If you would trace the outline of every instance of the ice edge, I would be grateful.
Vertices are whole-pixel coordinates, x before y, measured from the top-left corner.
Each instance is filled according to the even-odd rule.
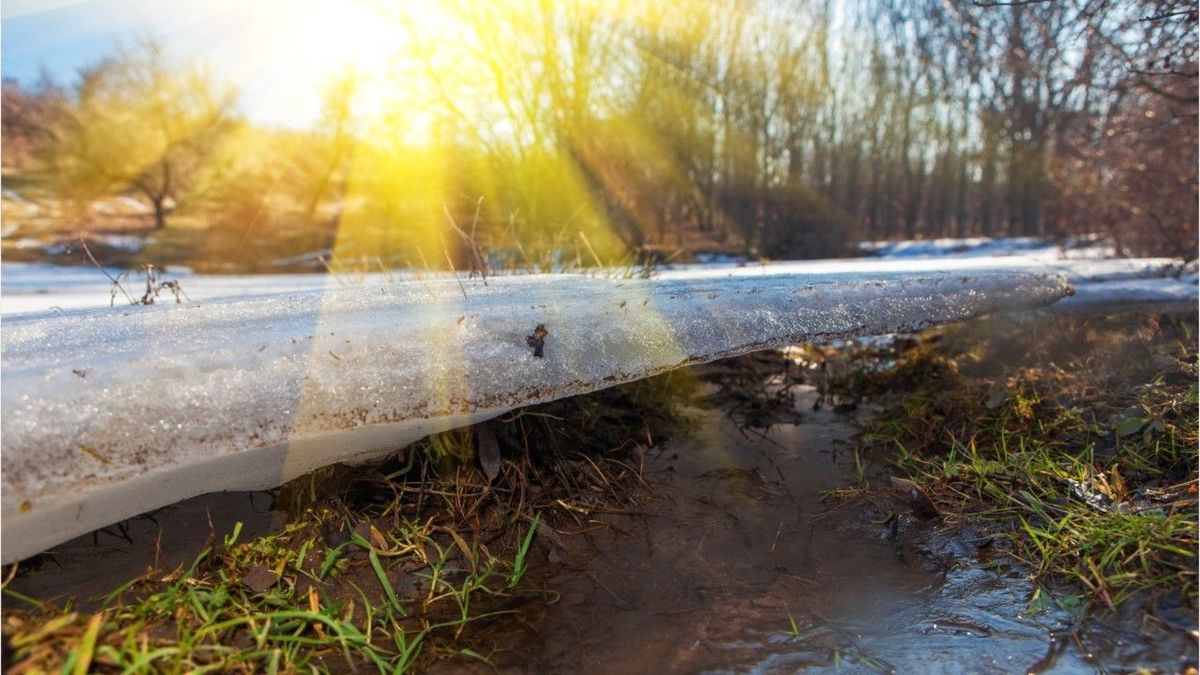
[[[1046,306],[1070,292],[1066,277],[1058,272],[957,271],[900,274],[804,275],[639,281],[568,278],[500,279],[461,298],[450,284],[408,284],[306,293],[146,311],[79,312],[7,323],[4,337],[3,562],[24,558],[79,534],[205,492],[268,488],[326,464],[370,460],[436,431],[485,420],[521,406],[577,395],[690,365],[808,340],[909,331],[986,314]],[[550,330],[545,359],[534,358],[523,337],[541,322]]]

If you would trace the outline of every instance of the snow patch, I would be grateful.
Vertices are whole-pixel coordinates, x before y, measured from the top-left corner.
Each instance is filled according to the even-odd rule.
[[[866,242],[859,244],[859,252],[866,257],[917,259],[963,257],[989,257],[1022,256],[1036,258],[1044,261],[1070,259],[1110,259],[1116,256],[1115,247],[1111,240],[1095,235],[1081,235],[1057,239],[1048,237],[968,238],[944,238],[924,240],[901,240]]]

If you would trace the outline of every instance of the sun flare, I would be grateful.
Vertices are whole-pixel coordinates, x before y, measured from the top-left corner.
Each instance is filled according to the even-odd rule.
[[[428,92],[428,87],[418,76],[418,40],[445,42],[452,40],[452,27],[445,12],[437,4],[410,2],[388,5],[360,0],[269,0],[249,8],[249,25],[239,33],[223,65],[233,70],[252,70],[248,74],[283,96],[285,104],[288,92],[322,92],[340,78],[353,77],[356,83],[355,106],[358,113],[374,119],[384,114],[385,109],[400,102],[412,110]]]

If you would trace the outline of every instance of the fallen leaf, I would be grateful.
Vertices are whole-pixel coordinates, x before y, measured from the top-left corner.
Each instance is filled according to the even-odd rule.
[[[486,426],[480,426],[475,429],[475,435],[477,447],[477,453],[480,465],[489,483],[493,482],[501,471],[502,461],[498,442],[493,432]]]
[[[894,486],[907,493],[907,502],[919,518],[928,519],[941,516],[940,512],[930,498],[927,492],[913,481],[899,477],[893,476],[889,478]]]
[[[264,592],[273,586],[278,582],[279,576],[273,571],[259,565],[252,565],[243,577],[241,581],[244,586],[257,593]]]
[[[386,539],[380,531],[372,525],[369,529],[370,541],[377,549],[383,550],[388,548]]]

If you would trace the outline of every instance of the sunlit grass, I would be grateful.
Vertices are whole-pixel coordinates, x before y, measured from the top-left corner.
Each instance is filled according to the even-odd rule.
[[[272,534],[243,540],[241,524],[219,539],[214,537],[190,563],[172,570],[152,570],[111,590],[103,597],[50,603],[26,596],[5,583],[4,635],[15,652],[11,672],[183,672],[213,670],[242,672],[345,671],[403,672],[418,664],[451,657],[486,663],[503,646],[478,635],[525,602],[539,602],[555,597],[530,583],[535,544],[549,527],[577,530],[597,527],[591,511],[634,506],[641,481],[640,453],[669,434],[679,404],[695,386],[693,375],[678,372],[516,412],[488,424],[487,433],[475,427],[436,434],[407,448],[396,461],[379,468],[328,467],[283,486],[275,506],[291,514],[290,522]],[[499,472],[491,479],[480,471],[475,437],[490,433],[499,446]]]
[[[906,354],[898,367],[880,374],[853,373],[828,384],[833,396],[880,396],[903,391],[888,412],[865,424],[863,441],[890,455],[891,463],[925,490],[947,523],[980,525],[1011,541],[1011,554],[1026,563],[1037,579],[1073,583],[1094,602],[1111,608],[1144,591],[1176,589],[1194,600],[1197,595],[1197,483],[1198,435],[1195,330],[1194,319],[1130,317],[1068,320],[1017,328],[999,321],[948,331],[940,342],[927,343]]]

